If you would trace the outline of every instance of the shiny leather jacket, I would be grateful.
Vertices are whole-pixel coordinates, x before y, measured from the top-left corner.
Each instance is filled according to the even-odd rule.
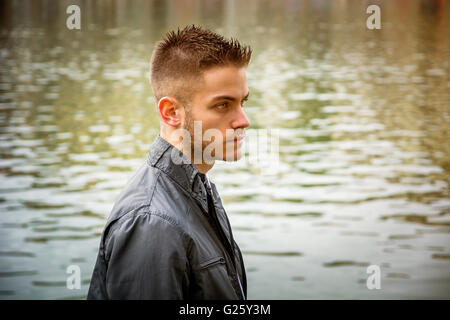
[[[246,299],[247,284],[245,270],[241,252],[233,237],[227,216],[214,183],[205,184],[203,180],[205,176],[173,146],[158,135],[150,149],[147,160],[129,181],[117,200],[108,219],[102,234],[96,263],[94,268],[87,299]],[[186,163],[172,162],[172,153],[178,154]],[[208,202],[208,186],[210,186],[213,200]]]

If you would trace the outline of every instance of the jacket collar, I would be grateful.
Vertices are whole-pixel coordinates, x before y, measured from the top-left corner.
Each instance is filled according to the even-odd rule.
[[[151,145],[147,160],[148,164],[159,169],[168,175],[182,187],[186,191],[199,201],[201,205],[206,212],[208,211],[206,190],[201,180],[200,175],[201,174],[195,165],[180,151],[175,147],[160,136],[158,135],[152,145]],[[176,158],[176,162],[172,160]]]

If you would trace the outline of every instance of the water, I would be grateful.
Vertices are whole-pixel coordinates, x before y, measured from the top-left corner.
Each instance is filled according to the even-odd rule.
[[[251,95],[246,107],[252,130],[279,128],[279,163],[276,174],[266,174],[259,167],[240,162],[232,165],[219,164],[209,173],[220,192],[246,263],[249,299],[274,299],[347,298],[351,299],[450,298],[450,151],[449,6],[443,1],[386,1],[382,3],[382,30],[367,30],[364,3],[340,1],[177,1],[105,1],[89,2],[7,1],[1,3],[0,96],[0,299],[78,299],[86,296],[102,229],[119,191],[142,162],[157,132],[158,119],[148,81],[148,63],[153,46],[169,29],[196,22],[228,36],[234,36],[253,46],[254,54],[247,76]],[[65,29],[66,6],[77,3],[81,6],[82,30],[72,31]],[[67,266],[78,265],[81,271],[81,290],[70,290],[66,288]],[[368,265],[379,265],[381,272],[381,290],[369,290],[366,285]]]

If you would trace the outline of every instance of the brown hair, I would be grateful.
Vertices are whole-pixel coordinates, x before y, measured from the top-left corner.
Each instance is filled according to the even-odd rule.
[[[181,30],[173,31],[167,33],[165,39],[157,43],[156,47],[152,55],[150,66],[150,80],[153,92],[158,102],[164,96],[172,96],[181,102],[187,104],[195,91],[197,86],[201,81],[202,72],[210,68],[218,66],[227,66],[246,67],[250,60],[252,51],[250,47],[241,45],[236,39],[226,39],[221,35],[194,25],[188,26]]]

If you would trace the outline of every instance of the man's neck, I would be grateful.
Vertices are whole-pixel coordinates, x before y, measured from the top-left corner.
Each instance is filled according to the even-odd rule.
[[[182,144],[177,144],[170,140],[161,133],[160,134],[161,138],[162,138],[179,150],[182,152],[201,173],[206,174],[213,167],[215,163],[214,161],[210,164],[207,163],[202,161],[202,163],[195,163],[193,158],[194,152],[191,152],[191,156],[190,157],[184,152],[182,148]]]
[[[205,164],[194,164],[201,173],[205,174],[214,166],[214,162],[213,164],[209,164],[203,163]],[[192,160],[191,161],[192,163]]]

